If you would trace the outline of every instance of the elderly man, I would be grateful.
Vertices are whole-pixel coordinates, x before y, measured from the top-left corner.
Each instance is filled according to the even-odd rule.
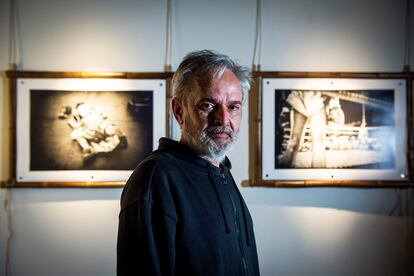
[[[249,72],[226,56],[210,51],[204,50],[188,54],[182,62],[173,77],[173,93],[172,108],[174,115],[180,126],[182,134],[179,142],[164,138],[160,139],[159,148],[151,154],[134,170],[123,191],[119,219],[117,271],[119,275],[259,275],[258,260],[251,216],[230,172],[231,165],[226,156],[237,138],[242,115],[242,103],[250,86]]]

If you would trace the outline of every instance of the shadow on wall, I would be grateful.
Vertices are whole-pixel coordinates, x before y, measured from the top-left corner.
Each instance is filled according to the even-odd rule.
[[[267,188],[261,187],[259,188],[241,188],[241,191],[248,205],[254,205],[258,204],[278,206],[327,208],[364,213],[384,215],[388,215],[392,214],[397,215],[406,215],[410,213],[412,217],[414,213],[414,189],[370,188],[275,188]]]
[[[335,188],[266,188],[262,187],[248,188],[239,188],[248,206],[257,205],[265,205],[277,207],[309,207],[335,209],[362,213],[384,215],[414,215],[414,189],[385,189]],[[122,188],[32,188],[16,188],[12,190],[13,203],[63,202],[67,201],[104,200],[110,200],[119,201],[122,193]]]
[[[65,202],[74,201],[92,201],[109,200],[120,201],[122,190],[121,188],[72,188],[26,188],[13,188],[12,191],[13,204],[40,203]]]

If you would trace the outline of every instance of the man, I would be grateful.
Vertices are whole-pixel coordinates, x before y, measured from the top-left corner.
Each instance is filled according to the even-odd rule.
[[[136,168],[127,183],[122,194],[119,219],[117,271],[119,275],[259,275],[256,247],[251,216],[230,173],[231,164],[226,156],[237,137],[242,116],[242,103],[250,86],[250,78],[247,70],[234,62],[229,57],[210,51],[205,50],[188,54],[180,65],[173,77],[173,91],[172,110],[181,128],[181,140],[178,142],[164,138],[160,139],[159,147]]]

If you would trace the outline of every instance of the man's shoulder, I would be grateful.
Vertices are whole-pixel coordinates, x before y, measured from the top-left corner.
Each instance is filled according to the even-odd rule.
[[[164,192],[169,184],[168,181],[168,175],[172,174],[177,169],[173,168],[177,165],[176,159],[172,154],[157,150],[148,155],[134,170],[128,180],[123,190],[121,202],[121,207],[123,208],[139,201],[152,202],[153,193]]]
[[[159,151],[158,150],[153,152],[149,155],[142,161],[138,165],[134,170],[127,182],[127,184],[138,181],[141,182],[151,179],[154,173],[158,173],[158,172],[162,173],[166,171],[173,164],[172,159],[176,159],[172,155],[165,152]]]
[[[140,162],[134,171],[141,170],[139,169],[145,168],[143,169],[153,168],[159,166],[163,166],[168,165],[168,163],[172,160],[170,159],[174,159],[174,156],[164,151],[159,150],[155,150]]]

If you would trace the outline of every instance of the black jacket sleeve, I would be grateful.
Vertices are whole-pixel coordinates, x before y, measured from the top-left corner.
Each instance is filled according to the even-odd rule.
[[[176,223],[174,219],[165,214],[155,206],[145,201],[140,201],[124,210],[120,215],[119,221],[117,265],[117,276],[136,275],[174,275],[175,253],[175,235]]]
[[[163,169],[157,168],[157,164],[150,162],[143,163],[134,172],[127,184],[124,190],[121,201],[121,211],[119,217],[118,239],[117,250],[117,276],[136,275],[174,275],[175,263],[175,241],[177,220],[174,209],[170,190],[168,185],[169,181]]]

